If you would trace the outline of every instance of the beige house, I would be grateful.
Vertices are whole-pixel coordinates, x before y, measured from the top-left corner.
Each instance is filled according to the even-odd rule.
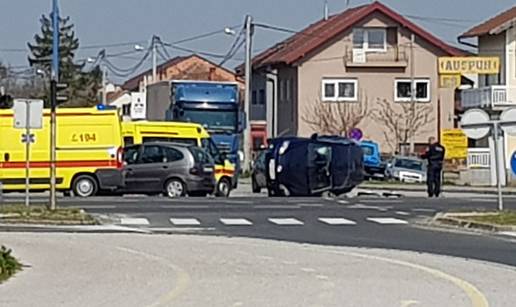
[[[479,56],[494,56],[500,58],[500,69],[498,74],[478,75],[478,83],[472,88],[463,90],[461,94],[462,107],[466,110],[479,108],[484,110],[494,118],[498,118],[504,110],[516,107],[516,6],[515,6],[477,25],[459,36],[459,41],[467,45],[477,48]],[[477,180],[470,183],[474,184],[488,183],[486,184],[496,185],[494,154],[494,141],[489,136],[480,140],[471,141],[468,156],[468,165],[475,178],[486,178],[482,181]],[[502,174],[507,174],[507,176],[501,176],[503,185],[508,177],[513,183],[516,176],[511,169],[511,159],[516,150],[516,137],[504,133],[499,143],[500,153],[500,161],[504,161],[503,166],[500,170]],[[478,174],[487,174],[482,177]]]
[[[251,109],[251,120],[266,120],[268,137],[273,137],[289,135],[309,136],[315,132],[329,134],[343,134],[356,127],[363,131],[364,139],[379,141],[382,152],[394,152],[407,147],[410,142],[414,142],[416,151],[423,147],[429,136],[438,136],[438,130],[455,127],[455,93],[454,89],[440,88],[437,67],[437,58],[441,56],[461,56],[464,52],[447,44],[379,2],[352,8],[317,22],[258,55],[253,60],[253,102]]]

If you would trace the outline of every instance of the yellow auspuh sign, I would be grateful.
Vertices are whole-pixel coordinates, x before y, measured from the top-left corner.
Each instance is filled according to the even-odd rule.
[[[498,74],[500,69],[500,61],[499,57],[438,57],[438,66],[439,74]]]
[[[468,142],[467,137],[461,129],[441,129],[441,143],[446,149],[445,155],[445,159],[466,159],[468,151]]]
[[[461,84],[461,75],[459,74],[443,74],[439,75],[439,87],[442,88],[458,88]]]

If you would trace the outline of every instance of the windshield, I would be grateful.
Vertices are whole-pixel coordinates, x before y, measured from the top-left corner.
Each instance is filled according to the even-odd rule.
[[[395,163],[395,167],[408,169],[422,171],[423,169],[423,163],[420,161],[408,159],[397,159]]]
[[[205,110],[190,110],[186,109],[181,116],[182,120],[189,122],[198,123],[202,125],[209,130],[221,130],[226,131],[235,132],[237,127],[237,113],[233,111],[227,111]]]
[[[369,146],[361,146],[361,147],[363,151],[364,155],[371,156],[369,155],[373,155],[373,148]]]

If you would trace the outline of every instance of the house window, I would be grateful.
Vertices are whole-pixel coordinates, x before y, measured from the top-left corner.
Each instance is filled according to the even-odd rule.
[[[251,101],[253,105],[254,105],[258,104],[257,95],[257,91],[255,90],[252,91],[252,96]]]
[[[353,45],[355,49],[362,49],[365,51],[370,51],[375,52],[382,51],[386,51],[386,29],[380,28],[357,28],[353,30]]]
[[[324,79],[322,82],[322,101],[357,101],[357,79]]]
[[[400,102],[404,102],[411,101],[412,97],[412,88],[416,89],[414,95],[415,101],[422,102],[430,102],[430,80],[426,79],[415,79],[412,87],[410,79],[399,79],[395,81],[395,101]]]
[[[285,84],[286,90],[286,100],[289,101],[291,100],[291,79],[287,79],[286,82],[286,86]]]
[[[265,91],[266,90],[262,89],[259,91],[258,104],[261,105],[265,105],[266,103],[266,96]]]

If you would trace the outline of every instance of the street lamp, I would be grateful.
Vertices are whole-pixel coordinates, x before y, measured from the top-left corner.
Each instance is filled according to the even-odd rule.
[[[145,50],[145,46],[144,48],[143,46],[139,44],[135,44],[134,46],[134,50],[137,51],[143,51]]]
[[[234,36],[236,35],[236,31],[233,29],[229,27],[227,27],[224,29],[224,33],[228,35]]]

